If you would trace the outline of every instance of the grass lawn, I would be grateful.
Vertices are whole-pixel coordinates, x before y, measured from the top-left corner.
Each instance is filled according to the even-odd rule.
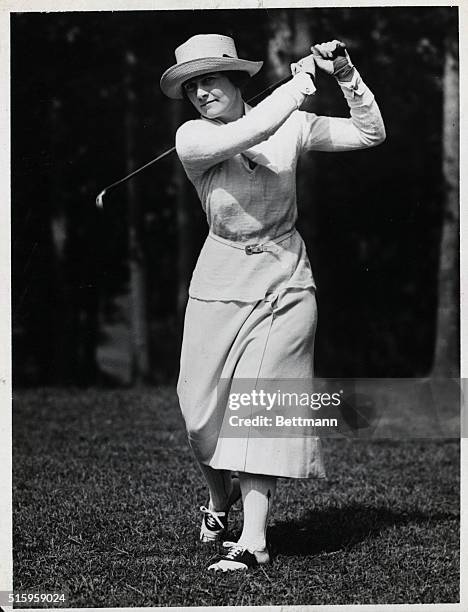
[[[328,480],[281,480],[270,522],[269,539],[274,557],[272,564],[247,572],[209,574],[204,570],[217,547],[199,544],[200,506],[207,501],[204,485],[187,444],[174,389],[168,387],[141,391],[99,391],[39,390],[15,392],[13,411],[14,513],[14,590],[50,592],[65,589],[69,595],[68,607],[175,606],[417,603],[455,602],[459,601],[459,444],[457,440],[373,441],[327,440],[325,444]],[[242,515],[237,505],[231,515],[231,539],[240,533]]]

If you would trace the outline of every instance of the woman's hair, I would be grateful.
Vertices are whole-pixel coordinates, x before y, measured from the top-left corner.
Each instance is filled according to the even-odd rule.
[[[222,74],[229,78],[230,81],[237,87],[242,90],[250,79],[249,73],[242,71],[223,71]]]
[[[242,90],[250,79],[250,75],[244,71],[213,71],[218,72],[228,78],[234,86]],[[188,97],[183,83],[182,87],[182,91],[184,99],[188,101]]]

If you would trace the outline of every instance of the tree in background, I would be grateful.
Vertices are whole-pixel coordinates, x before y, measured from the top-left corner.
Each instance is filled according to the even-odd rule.
[[[177,289],[176,308],[178,321],[178,325],[181,329],[183,321],[188,294],[188,288],[192,270],[192,251],[193,247],[190,208],[191,203],[188,193],[189,185],[182,165],[175,153],[173,157],[174,170],[173,183],[176,195],[177,245]],[[173,101],[173,129],[175,133],[178,127],[184,122],[186,101]]]
[[[460,301],[459,286],[459,68],[456,29],[451,27],[451,32],[446,36],[445,43],[443,84],[443,135],[442,144],[443,154],[444,202],[442,210],[442,227],[440,243],[438,282],[438,301],[434,361],[432,375],[437,376],[459,377],[460,373],[460,324],[459,305]]]
[[[136,181],[130,181],[126,183],[128,204],[128,249],[130,298],[129,309],[130,313],[131,363],[131,382],[136,386],[148,381],[150,368],[149,359],[149,336],[147,306],[147,269],[142,228],[142,212]],[[125,71],[124,82],[126,97],[125,122],[126,162],[126,170],[129,174],[136,167],[135,140],[137,120],[137,98],[133,74],[137,56],[128,49],[125,55]]]

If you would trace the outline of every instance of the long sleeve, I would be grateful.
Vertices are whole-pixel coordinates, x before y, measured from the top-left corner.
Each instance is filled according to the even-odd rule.
[[[373,147],[383,142],[386,136],[384,124],[380,111],[373,94],[365,84],[356,70],[352,81],[339,83],[350,109],[351,118],[343,118],[320,116],[310,113],[302,113],[302,140],[303,150],[334,151],[343,151]]]
[[[216,122],[200,119],[187,122],[180,127],[176,134],[176,149],[179,157],[187,170],[195,173],[202,172],[215,165],[262,142],[270,137],[302,103],[306,95],[313,92],[313,84],[309,76],[304,73],[299,73],[238,120],[227,123]]]

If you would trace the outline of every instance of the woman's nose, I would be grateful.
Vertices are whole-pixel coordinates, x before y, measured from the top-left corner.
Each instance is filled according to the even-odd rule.
[[[208,93],[205,89],[200,86],[197,89],[197,99],[201,101],[207,98],[208,94]]]

